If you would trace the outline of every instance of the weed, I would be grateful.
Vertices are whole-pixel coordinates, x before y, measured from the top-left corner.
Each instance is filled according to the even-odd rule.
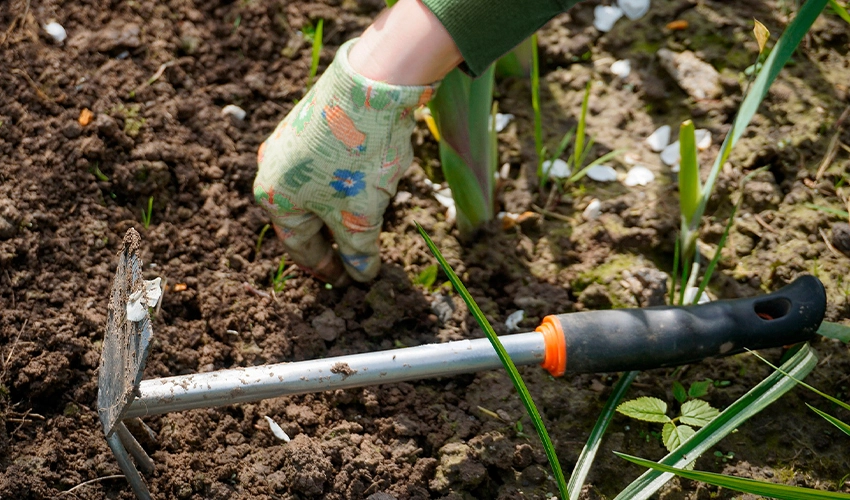
[[[312,33],[308,33],[308,30],[305,29],[305,35],[309,36],[312,35],[310,39],[312,43],[312,51],[311,62],[306,87],[309,90],[317,73],[320,56],[323,44],[323,28],[324,20],[320,18],[315,28],[311,29]]]
[[[431,265],[426,267],[416,278],[415,283],[423,286],[426,290],[430,291],[433,286],[435,282],[437,277],[438,267],[435,263]]]
[[[660,399],[651,397],[642,397],[624,402],[617,407],[616,411],[628,417],[647,422],[662,423],[662,442],[669,451],[673,451],[696,433],[695,428],[704,427],[721,413],[705,401],[700,399],[689,399],[680,383],[681,393],[677,398],[681,397],[680,415],[674,418],[667,416],[667,403]],[[678,390],[674,385],[674,395]]]
[[[141,129],[146,124],[146,119],[140,116],[140,104],[133,104],[129,106],[125,106],[122,102],[110,108],[108,114],[112,116],[117,115],[123,118],[124,122],[124,133],[130,137],[137,137]]]
[[[142,220],[144,229],[148,229],[150,225],[152,217],[152,213],[153,203],[154,197],[152,196],[148,198],[147,210],[141,210],[142,216]]]
[[[263,241],[266,232],[270,229],[271,225],[266,223],[261,230],[257,239],[255,247],[255,255],[259,256]]]
[[[292,277],[292,275],[285,275],[285,257],[282,257],[277,268],[276,272],[273,273],[272,278],[272,285],[274,292],[278,293],[282,291],[285,287],[286,281]]]
[[[99,168],[99,162],[95,162],[90,169],[90,171],[97,179],[101,181],[106,182],[110,181],[109,177],[104,174]]]

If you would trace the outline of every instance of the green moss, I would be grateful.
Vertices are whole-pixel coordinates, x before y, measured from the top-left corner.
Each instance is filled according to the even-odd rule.
[[[588,271],[581,273],[576,279],[571,282],[571,286],[575,294],[580,293],[592,283],[599,283],[604,285],[614,280],[621,274],[623,270],[635,268],[639,263],[639,258],[631,254],[619,254],[614,256],[602,265]]]

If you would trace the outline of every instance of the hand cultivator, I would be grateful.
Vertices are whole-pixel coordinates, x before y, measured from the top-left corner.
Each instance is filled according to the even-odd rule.
[[[486,338],[290,363],[284,363],[146,380],[141,380],[152,337],[151,323],[145,307],[138,322],[128,318],[128,305],[149,305],[142,296],[145,290],[138,253],[141,238],[133,228],[125,236],[112,289],[100,367],[98,403],[99,415],[108,443],[138,499],[151,497],[136,467],[150,475],[155,465],[125,426],[123,420],[190,409],[215,407],[283,396],[390,383],[502,368],[497,354]],[[814,277],[804,276],[777,292],[759,297],[715,302],[693,306],[582,312],[546,317],[536,331],[500,337],[505,348],[517,366],[539,364],[552,374],[627,371],[679,365],[742,352],[745,348],[758,349],[786,345],[808,340],[814,335],[824,316],[826,297],[822,284]],[[131,311],[130,318],[139,317],[138,311]]]

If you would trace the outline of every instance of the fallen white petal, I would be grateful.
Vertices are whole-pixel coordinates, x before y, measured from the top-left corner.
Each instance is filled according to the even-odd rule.
[[[67,33],[63,26],[56,22],[51,22],[43,26],[45,31],[51,36],[56,43],[62,43],[67,37]]]
[[[613,74],[619,77],[624,79],[629,76],[631,69],[631,64],[629,60],[618,60],[612,64],[610,69]]]
[[[643,166],[638,165],[631,168],[628,173],[624,182],[625,185],[631,187],[639,185],[644,186],[653,181],[655,177],[651,170]]]
[[[455,207],[455,202],[450,189],[446,188],[439,191],[435,191],[434,195],[438,202],[445,207],[450,208]]]
[[[706,129],[697,129],[695,132],[695,138],[697,149],[701,151],[709,148],[712,141],[711,132]]]
[[[247,114],[245,110],[238,106],[230,104],[223,107],[221,113],[226,116],[231,116],[240,121],[244,120]]]
[[[678,173],[680,170],[680,163],[675,163],[675,164],[671,166],[670,170],[674,173]]]
[[[681,159],[680,154],[680,145],[679,141],[676,141],[670,144],[661,152],[660,157],[663,163],[669,166],[675,165],[679,163]]]
[[[646,142],[654,152],[659,152],[668,146],[670,138],[671,128],[669,125],[663,125],[654,131],[646,140]]]
[[[617,173],[615,169],[607,165],[597,165],[587,170],[586,175],[592,180],[600,182],[609,182],[617,180]]]
[[[625,16],[632,20],[638,19],[644,16],[647,12],[650,6],[650,0],[618,0],[618,6],[623,12]]]
[[[148,308],[156,307],[162,294],[161,285],[161,279],[158,277],[153,280],[144,280],[144,287],[129,295],[126,307],[127,320],[135,322],[143,320],[145,318]]]
[[[583,218],[588,221],[597,219],[601,214],[601,203],[599,199],[594,198],[588,205],[582,213]]]
[[[684,299],[683,303],[687,305],[692,304],[694,300],[699,289],[695,286],[691,286],[686,288],[684,295]],[[705,291],[703,291],[697,303],[702,304],[710,302],[710,298]]]
[[[283,441],[288,443],[291,439],[283,430],[273,419],[268,416],[264,416],[269,425],[270,429],[275,437]]]
[[[613,6],[607,6],[597,5],[594,10],[594,19],[593,24],[596,29],[602,32],[607,32],[611,30],[616,21],[623,16],[623,12],[619,7]]]
[[[504,129],[514,118],[514,114],[507,114],[497,113],[495,117],[495,128],[496,132],[500,132],[504,130]]]
[[[636,154],[631,152],[630,153],[626,153],[623,158],[623,161],[628,165],[633,165],[637,164],[640,160],[640,156]]]
[[[555,159],[554,161],[548,160],[544,161],[542,165],[543,172],[550,178],[557,179],[569,177],[571,173],[571,170],[567,162],[561,159]]]
[[[518,325],[524,318],[524,310],[520,309],[511,314],[507,317],[505,321],[505,325],[509,332],[513,332],[518,329]]]
[[[502,211],[504,212],[499,212],[497,215],[497,219],[500,220],[507,218],[511,220],[516,221],[519,219],[519,214],[507,212]]]

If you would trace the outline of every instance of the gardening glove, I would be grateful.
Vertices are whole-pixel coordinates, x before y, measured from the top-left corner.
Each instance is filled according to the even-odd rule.
[[[333,62],[311,90],[291,111],[258,150],[259,169],[254,184],[254,199],[270,213],[276,231],[294,262],[321,280],[340,287],[350,278],[364,283],[375,277],[380,269],[379,238],[384,212],[402,174],[412,162],[411,136],[414,125],[413,109],[430,101],[437,86],[399,86],[368,79],[356,73],[349,65],[348,54],[356,39],[341,46]],[[339,248],[335,251],[323,233],[323,226],[329,231]]]

